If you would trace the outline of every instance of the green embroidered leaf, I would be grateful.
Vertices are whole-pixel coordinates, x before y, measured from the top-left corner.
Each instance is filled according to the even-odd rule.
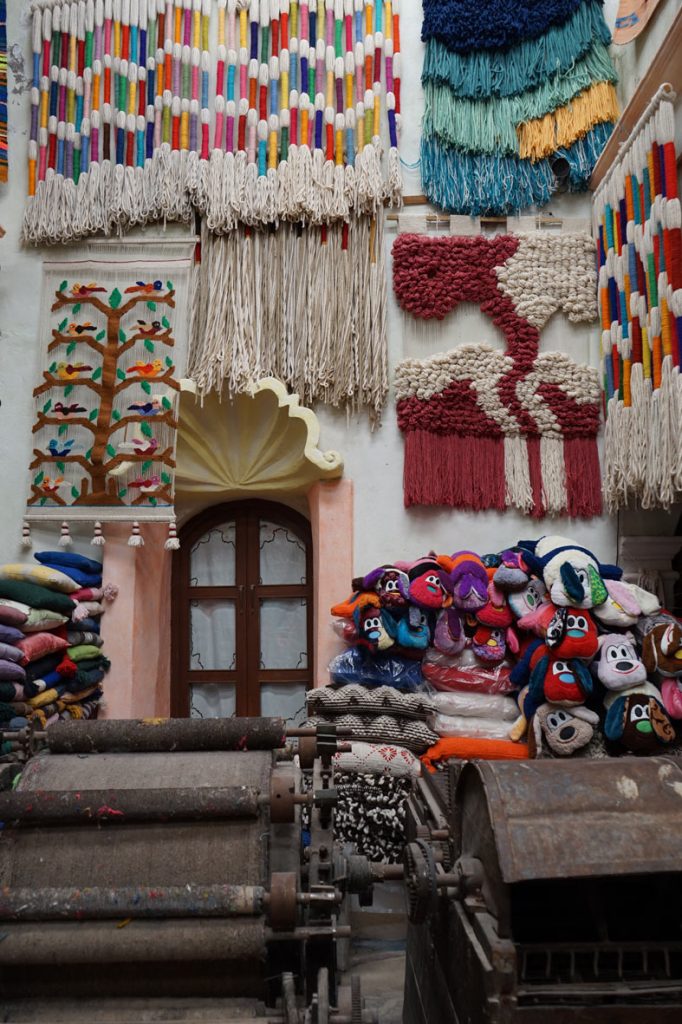
[[[67,280],[63,280],[65,281],[62,281],[58,289],[59,292],[64,292],[66,289],[68,284]]]
[[[57,363],[53,361],[48,368],[50,373],[54,373],[56,371],[57,367]]]
[[[42,409],[43,414],[47,414],[52,406],[52,402],[49,398],[46,403],[44,405]]]
[[[152,311],[156,311],[157,307],[156,303],[151,300],[147,302],[147,307]]]
[[[163,315],[161,322],[164,328],[169,329],[170,327],[170,323],[167,317]]]
[[[43,481],[44,477],[44,472],[42,471],[38,473],[34,479],[34,485],[37,486]]]
[[[106,452],[107,454],[110,458],[114,458],[116,455],[116,450],[111,444],[107,444],[106,448]]]
[[[95,408],[96,409],[91,410],[88,415],[88,420],[93,421],[97,418],[99,409]]]
[[[113,309],[117,309],[121,302],[122,297],[120,292],[116,287],[109,297],[109,301],[110,305]]]
[[[119,341],[121,342],[125,342],[126,340],[126,334],[124,330],[123,329],[119,329],[118,336]]]
[[[165,362],[165,363],[168,368],[172,368],[173,366],[173,361],[170,357],[166,357]]]
[[[169,410],[172,408],[172,401],[165,396],[162,399],[162,405],[164,409]]]
[[[101,330],[96,336],[96,341],[101,341],[105,338],[106,334],[105,330]]]
[[[167,285],[167,289],[170,291],[174,290],[173,289],[173,285],[172,281],[168,280],[166,283]]]
[[[59,324],[57,328],[57,329],[59,333],[63,332],[68,322],[68,318],[64,318]]]
[[[81,303],[77,303],[73,306],[72,311],[74,315],[75,315],[79,313],[81,309]]]
[[[162,471],[161,476],[161,480],[164,484],[169,485],[171,482],[171,476],[167,473]]]
[[[75,342],[71,342],[67,345],[66,352],[67,355],[70,355],[75,351],[77,343],[74,341]]]
[[[114,410],[112,413],[112,419],[115,423],[116,422],[121,418],[121,414],[119,410]]]
[[[102,367],[98,367],[93,371],[92,375],[92,379],[93,381],[97,380],[101,377],[102,373]]]
[[[145,339],[144,344],[144,348],[151,353],[155,352],[155,347],[152,341],[148,339]]]
[[[63,474],[65,471],[65,463],[60,461],[56,462],[56,467],[59,472]]]
[[[121,499],[125,497],[127,493],[127,488],[122,488],[118,490],[118,495]]]
[[[142,390],[148,395],[151,395],[151,384],[147,381],[142,381],[141,386]]]
[[[116,372],[117,379],[121,380],[125,380],[126,379],[126,375],[124,371],[122,369],[118,368]]]
[[[92,448],[90,448],[85,454],[85,458],[86,460],[90,460],[92,452]]]
[[[68,425],[66,424],[61,424],[58,429],[58,436],[64,436],[68,431]]]
[[[142,422],[141,427],[141,431],[144,436],[148,438],[152,438],[152,429],[149,423],[145,422]]]
[[[145,473],[151,468],[152,464],[153,464],[151,460],[145,460],[142,464],[141,469],[141,473]]]
[[[45,505],[47,501],[47,497],[46,496],[42,496],[39,502],[40,506],[44,506]]]
[[[74,384],[68,384],[64,389],[64,397],[68,397],[72,392],[74,388]]]
[[[71,497],[74,499],[78,499],[80,495],[80,493],[77,487],[76,486],[72,486],[71,491]]]
[[[157,498],[153,496],[149,498],[149,504],[155,507],[156,507],[157,503]]]

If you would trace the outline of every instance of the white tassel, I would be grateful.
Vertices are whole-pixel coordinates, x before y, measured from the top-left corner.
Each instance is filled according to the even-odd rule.
[[[169,522],[168,531],[168,538],[165,543],[164,548],[167,550],[178,550],[180,547],[180,543],[177,534],[176,522],[173,520]]]
[[[144,539],[141,534],[139,523],[135,520],[132,525],[131,534],[128,541],[128,546],[135,547],[139,547],[144,545]]]
[[[22,532],[22,538],[21,545],[23,549],[28,550],[32,548],[31,530],[29,521],[25,519],[23,523]]]
[[[72,545],[72,540],[70,534],[68,522],[63,521],[61,525],[61,533],[59,541],[59,546],[63,548],[70,548]]]
[[[91,545],[96,546],[102,546],[106,543],[100,522],[96,521],[94,525],[94,533],[93,537],[91,541]]]

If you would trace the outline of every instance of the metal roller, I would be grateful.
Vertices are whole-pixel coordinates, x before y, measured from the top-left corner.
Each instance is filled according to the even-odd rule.
[[[274,750],[286,745],[286,724],[283,718],[168,719],[151,718],[136,720],[79,721],[57,722],[48,728],[45,735],[48,748],[55,753],[116,752],[120,753],[143,752]]]

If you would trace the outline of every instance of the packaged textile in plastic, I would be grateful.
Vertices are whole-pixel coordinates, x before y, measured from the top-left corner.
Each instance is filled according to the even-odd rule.
[[[430,647],[426,653],[421,666],[423,675],[434,688],[440,690],[464,690],[492,694],[507,694],[515,689],[509,678],[511,669],[510,663],[504,661],[495,665],[483,665],[469,647],[458,654],[453,656],[446,655]]]
[[[430,727],[442,738],[461,737],[492,739],[509,739],[510,725],[508,721],[489,718],[480,718],[439,714],[430,717],[429,722]]]
[[[372,655],[359,647],[352,647],[333,658],[329,666],[330,676],[333,684],[358,683],[371,686],[388,685],[400,690],[413,691],[420,689],[424,683],[420,662],[412,659],[389,655]]]
[[[438,714],[490,719],[508,722],[514,722],[519,714],[517,702],[514,698],[500,694],[457,691],[434,691],[429,694]]]

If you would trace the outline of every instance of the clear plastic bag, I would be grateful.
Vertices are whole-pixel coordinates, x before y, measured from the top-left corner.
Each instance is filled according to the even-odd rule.
[[[426,653],[421,666],[424,676],[435,690],[458,690],[494,694],[507,694],[515,689],[510,679],[511,665],[505,661],[495,665],[483,665],[470,648],[466,648],[458,654],[453,656],[446,655],[430,647]]]
[[[509,734],[511,723],[503,720],[436,714],[429,717],[429,725],[440,737],[445,738],[462,737],[501,740],[509,739]]]
[[[452,691],[432,691],[429,695],[439,715],[449,715],[488,719],[507,722],[514,722],[519,714],[517,702],[513,697],[497,693],[482,693],[470,691]]]

